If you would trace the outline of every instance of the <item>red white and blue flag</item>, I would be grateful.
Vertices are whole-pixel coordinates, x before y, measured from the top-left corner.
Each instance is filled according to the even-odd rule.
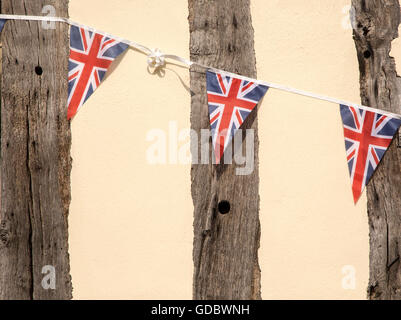
[[[0,19],[0,33],[1,33],[3,29],[5,24],[7,21],[6,19]]]
[[[73,118],[81,107],[97,88],[104,78],[107,71],[113,61],[128,48],[128,45],[103,35],[89,31],[84,28],[80,28],[75,26],[71,26],[70,33],[70,48],[69,67],[68,80],[69,84],[68,93],[68,119]]]
[[[399,119],[351,106],[340,105],[341,116],[343,121],[346,151],[349,170],[351,178],[354,202],[356,203],[365,187],[371,178],[374,172],[389,146],[401,124],[401,119]]]
[[[208,70],[206,74],[207,80],[207,89],[209,113],[210,123],[212,131],[212,138],[216,164],[220,163],[221,157],[237,131],[268,90],[267,86],[253,83],[253,82],[229,76],[223,73],[216,73]]]

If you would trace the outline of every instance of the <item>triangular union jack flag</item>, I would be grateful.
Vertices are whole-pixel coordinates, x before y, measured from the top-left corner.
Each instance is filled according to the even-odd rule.
[[[374,172],[389,146],[401,124],[401,119],[399,119],[351,106],[340,105],[340,110],[344,128],[345,143],[348,165],[351,178],[354,201],[356,203],[365,187],[371,178]]]
[[[99,86],[112,62],[129,47],[126,44],[100,34],[89,31],[84,28],[80,28],[75,26],[71,26],[70,33],[70,48],[69,67],[68,80],[69,84],[68,93],[68,119],[73,118],[80,108]]]
[[[267,86],[256,84],[252,82],[229,76],[223,73],[216,73],[208,70],[206,74],[207,80],[207,86],[208,102],[210,123],[212,131],[212,138],[216,164],[219,164],[222,156],[226,148],[229,144],[237,131],[248,116],[267,92],[268,88]]]
[[[3,29],[5,24],[8,20],[4,19],[0,19],[0,33],[1,33]]]

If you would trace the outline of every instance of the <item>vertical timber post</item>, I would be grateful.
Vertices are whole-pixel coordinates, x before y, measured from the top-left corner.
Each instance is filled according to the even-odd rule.
[[[398,134],[385,154],[385,155],[367,188],[370,238],[370,275],[368,291],[368,298],[373,300],[380,299],[401,299],[401,265],[400,261],[401,249],[401,147]],[[394,58],[390,57],[391,43],[398,35],[398,29],[400,22],[400,8],[398,0],[352,0],[352,4],[355,11],[354,35],[360,71],[360,84],[362,104],[400,114],[401,110],[401,79],[397,74]]]
[[[259,199],[258,140],[257,130],[256,109],[243,124],[242,129],[253,129],[255,137],[254,142],[254,151],[255,163],[253,172],[249,175],[236,175],[235,165],[212,165],[210,159],[209,164],[193,164],[191,172],[192,188],[192,195],[194,206],[194,245],[193,254],[194,264],[193,299],[260,299],[260,270],[258,262],[258,251],[260,238]],[[189,0],[190,50],[191,60],[256,79],[256,65],[254,47],[254,39],[249,0]],[[193,65],[190,72],[192,97],[191,110],[191,127],[198,133],[198,149],[200,152],[200,130],[209,128],[205,69]],[[230,210],[225,215],[219,213],[219,203],[222,211]]]
[[[70,148],[71,142],[70,125],[67,119],[67,75],[69,47],[68,38],[68,24],[55,23],[55,29],[44,29],[41,22],[31,21],[7,21],[2,36],[3,49],[2,58],[3,68],[1,94],[1,178],[0,247],[0,299],[71,299],[72,293],[68,249],[68,214],[70,198],[70,171],[71,167]],[[1,12],[7,14],[34,15],[42,15],[42,8],[46,5],[55,6],[57,16],[68,17],[68,0],[1,0]],[[51,285],[53,274],[55,278],[55,288],[41,285],[44,277],[49,276],[47,282]]]

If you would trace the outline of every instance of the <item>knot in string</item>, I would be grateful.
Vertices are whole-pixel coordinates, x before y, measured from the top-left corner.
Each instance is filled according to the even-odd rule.
[[[148,55],[148,59],[147,62],[149,67],[155,69],[163,68],[165,65],[165,55],[157,48],[153,50],[150,51],[152,52]]]

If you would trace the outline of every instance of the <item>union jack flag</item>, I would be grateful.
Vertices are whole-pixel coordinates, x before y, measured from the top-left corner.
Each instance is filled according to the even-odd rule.
[[[4,26],[7,21],[6,19],[0,19],[0,33],[4,27]]]
[[[389,146],[394,136],[401,124],[401,119],[399,119],[364,110],[351,106],[340,105],[341,116],[343,121],[346,151],[349,170],[351,178],[353,195],[355,204],[357,202],[363,190],[371,178],[374,172]]]
[[[268,90],[267,86],[256,84],[252,82],[231,77],[223,73],[218,73],[207,71],[206,75],[207,79],[207,86],[208,102],[210,123],[212,131],[212,139],[216,163],[219,164],[222,156],[226,148],[234,136],[237,131],[251,112],[263,97]]]
[[[75,116],[79,109],[93,93],[97,88],[103,79],[109,67],[114,60],[128,48],[128,45],[97,33],[94,33],[88,30],[71,25],[70,34],[70,46],[69,69],[68,79],[69,83],[68,93],[68,120]]]

